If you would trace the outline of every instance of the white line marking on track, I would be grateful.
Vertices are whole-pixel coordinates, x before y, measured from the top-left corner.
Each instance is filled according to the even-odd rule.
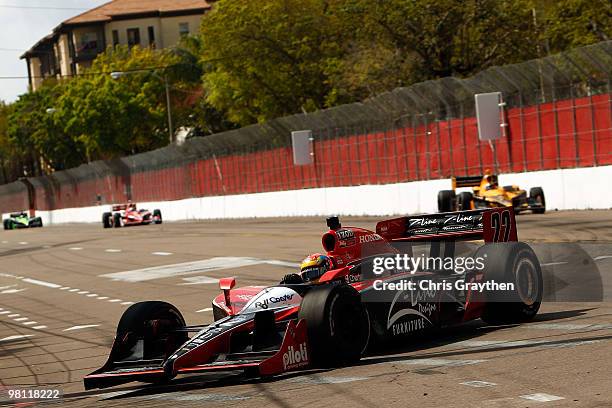
[[[598,256],[594,258],[592,258],[596,261],[612,258],[612,255],[601,255],[603,256]]]
[[[81,291],[77,292],[77,294],[87,294],[90,292],[88,291]]]
[[[38,330],[47,328],[47,326],[45,325],[38,325],[40,326],[35,326],[31,328],[34,329]]]
[[[76,292],[80,290],[81,289],[75,288],[74,289],[70,289],[69,292]]]
[[[120,249],[106,249],[105,252],[110,253],[118,253],[123,251]]]
[[[2,290],[0,293],[3,294],[9,294],[18,293],[27,289],[23,288],[21,289],[10,289]]]
[[[61,287],[60,290],[67,290],[71,288],[69,287],[64,286],[66,287]]]
[[[474,380],[475,381],[470,381],[462,382],[459,384],[463,385],[480,388],[481,387],[489,387],[497,385],[496,383]]]
[[[25,241],[22,241],[18,243],[21,245],[26,245],[29,243]]]
[[[100,300],[105,300],[109,298],[105,296],[104,296],[98,296],[97,299]]]
[[[0,315],[8,314],[12,312],[10,311],[6,310],[8,311],[4,311],[0,312]]]
[[[162,256],[166,256],[173,255],[173,253],[169,252],[152,252],[152,255]]]
[[[29,321],[21,323],[25,325],[27,326],[36,324],[39,322],[33,321]]]
[[[99,294],[92,293],[90,294],[85,295],[88,297],[97,297],[98,295]]]
[[[113,303],[120,302],[123,300],[119,299],[112,299],[107,302]]]
[[[24,338],[32,337],[35,335],[15,335],[11,336],[5,337],[1,339],[0,338],[0,342],[2,342],[16,340]]]
[[[130,305],[134,304],[134,302],[126,301],[127,302],[122,302],[121,305]]]
[[[93,324],[91,325],[81,325],[73,326],[69,328],[63,330],[64,332],[78,330],[95,327],[101,326],[97,324]]]
[[[549,263],[543,263],[539,266],[545,267],[546,266],[550,266],[559,265],[568,264],[568,262],[551,262]]]
[[[203,309],[197,310],[196,313],[207,312],[211,311],[214,309],[212,308],[205,308]]]
[[[84,248],[80,247],[70,247],[69,250],[76,251],[82,250]]]
[[[29,320],[27,317],[22,317],[13,319],[15,321],[19,322]]]
[[[415,358],[417,359],[412,359],[397,361],[397,363],[409,365],[415,365],[438,366],[455,367],[459,366],[472,365],[487,361],[483,359],[469,360],[458,360],[435,358],[425,358],[421,359]]]
[[[6,244],[10,241],[3,240],[2,243],[5,244]]]
[[[227,269],[231,269],[262,264],[267,264],[279,266],[289,266],[294,267],[299,265],[282,261],[268,260],[246,257],[216,257],[208,259],[176,264],[164,265],[153,267],[114,273],[104,274],[99,276],[121,281],[132,282],[138,282],[193,274]]]
[[[308,375],[292,378],[287,381],[295,383],[312,384],[339,384],[367,380],[369,377],[340,377],[328,376]]]
[[[542,393],[536,393],[532,394],[519,396],[520,398],[541,402],[545,402],[556,401],[566,399],[563,397],[558,396]]]
[[[19,314],[9,314],[7,317],[11,318],[18,317],[21,315]]]
[[[62,286],[60,285],[44,281],[28,278],[23,278],[22,281],[25,282],[41,286],[43,286],[51,288],[59,288]]]
[[[157,400],[178,401],[176,402],[185,401],[206,401],[217,402],[238,401],[247,400],[251,398],[249,397],[237,396],[221,394],[181,394],[176,393],[172,394],[160,394],[147,396],[141,398],[147,400]]]
[[[219,281],[219,279],[206,276],[194,276],[196,277],[183,278],[182,280],[186,282],[187,283],[181,283],[181,285],[186,285],[207,284],[217,284]]]
[[[612,329],[612,324],[582,324],[548,323],[544,323],[540,324],[536,324],[526,325],[524,327],[531,329],[552,330],[586,330],[584,329],[593,330],[607,330]]]

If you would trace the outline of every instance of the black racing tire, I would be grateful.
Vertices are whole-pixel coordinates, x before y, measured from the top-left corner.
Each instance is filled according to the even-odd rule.
[[[121,214],[119,213],[114,213],[113,216],[113,226],[114,228],[118,228],[122,226],[122,221]]]
[[[546,209],[546,203],[544,193],[542,188],[540,187],[534,187],[530,189],[530,193],[529,194],[530,198],[539,203],[542,204],[542,208],[534,209],[533,212],[537,214],[541,214],[545,213]]]
[[[8,219],[7,219],[3,220],[4,231],[5,230],[9,230],[10,228],[10,220]]]
[[[158,221],[154,221],[156,225],[157,224],[162,224],[162,215],[160,210],[159,209],[155,209],[153,212],[153,217],[159,216]]]
[[[166,359],[183,344],[189,339],[186,331],[177,332],[176,330],[186,326],[183,316],[175,306],[163,301],[145,301],[133,304],[124,312],[117,327],[116,340],[119,344],[118,356],[113,357],[120,359],[128,357],[139,340],[144,339],[143,350],[143,359],[161,358]]]
[[[485,282],[494,281],[498,283],[514,283],[514,290],[503,291],[499,290],[486,292],[486,305],[481,319],[490,324],[505,324],[526,322],[532,320],[540,308],[543,292],[543,284],[542,273],[539,261],[533,249],[524,242],[508,242],[486,244],[477,250],[474,258],[484,257],[484,272]]]
[[[457,195],[457,210],[462,211],[464,211],[471,210],[473,206],[473,194],[469,192],[462,192]]]
[[[438,212],[450,212],[456,210],[456,194],[454,190],[443,190],[438,192]]]
[[[113,225],[112,217],[112,213],[110,212],[105,212],[102,217],[103,227],[106,228],[111,228]]]
[[[366,307],[361,301],[360,294],[351,286],[344,284],[316,286],[307,292],[301,304],[297,319],[306,319],[312,366],[318,367],[333,367],[349,365],[358,362],[368,345],[370,334],[370,326]]]

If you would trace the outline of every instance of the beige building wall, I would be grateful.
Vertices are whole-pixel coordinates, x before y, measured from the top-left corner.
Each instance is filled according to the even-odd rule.
[[[31,57],[29,60],[30,67],[30,71],[32,78],[32,89],[33,91],[37,90],[40,86],[42,82],[41,73],[41,63],[38,57]]]
[[[105,25],[105,33],[107,45],[113,45],[113,40],[112,31],[117,29],[119,36],[119,43],[122,45],[128,45],[127,29],[139,28],[140,33],[140,38],[141,46],[146,46],[149,44],[148,31],[148,27],[150,26],[154,27],[155,43],[156,48],[162,48],[160,18],[156,17],[151,18],[146,18],[131,20],[125,20],[113,21]]]
[[[166,17],[161,19],[163,44],[163,47],[169,47],[174,46],[179,42],[180,36],[179,27],[181,23],[187,23],[189,27],[189,34],[195,34],[199,32],[202,15],[187,15],[189,16]]]
[[[71,60],[69,52],[68,38],[68,34],[61,34],[56,44],[58,53],[56,54],[58,58],[58,62],[61,76],[65,76],[70,75],[70,68]]]

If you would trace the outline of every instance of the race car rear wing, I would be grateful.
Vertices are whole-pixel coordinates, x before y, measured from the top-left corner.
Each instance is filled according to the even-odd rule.
[[[479,187],[484,176],[480,175],[481,176],[463,176],[457,177],[453,176],[451,179],[452,181],[452,189],[455,190],[456,188],[467,187]],[[497,176],[492,176],[495,177]]]
[[[487,242],[505,242],[518,240],[515,216],[513,207],[430,214],[403,217],[379,222],[376,227],[377,234],[390,241],[429,241],[452,240],[474,240],[483,239]]]

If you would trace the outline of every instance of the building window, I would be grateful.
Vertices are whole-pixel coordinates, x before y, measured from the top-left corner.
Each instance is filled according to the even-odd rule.
[[[132,28],[127,30],[128,44],[129,46],[140,45],[140,33],[139,28]]]
[[[153,25],[148,27],[148,32],[149,46],[155,46],[155,34]]]
[[[112,30],[112,36],[113,46],[115,46],[119,45],[119,34],[118,30]]]
[[[179,23],[179,32],[180,36],[185,36],[189,35],[189,23],[185,23]]]

